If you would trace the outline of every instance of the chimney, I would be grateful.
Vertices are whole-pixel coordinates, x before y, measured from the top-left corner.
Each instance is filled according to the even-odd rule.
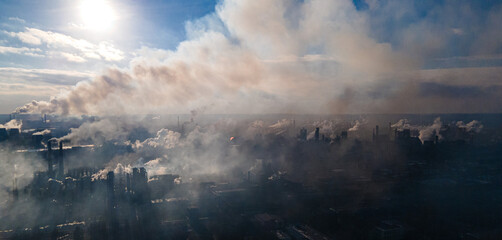
[[[59,162],[58,171],[58,176],[60,179],[64,179],[64,166],[63,149],[63,143],[61,140],[59,143],[59,154],[58,158]]]
[[[52,144],[50,140],[47,143],[47,152],[48,168],[48,173],[49,177],[51,176],[53,171],[52,160]]]
[[[114,186],[114,173],[113,171],[109,171],[107,174],[107,192],[108,210],[112,213],[115,206]]]
[[[376,137],[380,136],[379,135],[379,127],[380,126],[376,125],[375,132]]]
[[[128,173],[126,173],[126,184],[127,192],[131,192],[131,187],[130,174]]]
[[[315,131],[315,141],[319,141],[319,127],[317,127]]]

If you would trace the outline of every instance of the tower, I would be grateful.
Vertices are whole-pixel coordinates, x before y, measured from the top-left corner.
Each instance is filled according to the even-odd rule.
[[[52,159],[52,143],[50,139],[47,143],[47,153],[48,169],[48,176],[51,177],[52,177],[53,170]]]
[[[318,126],[315,130],[315,135],[314,138],[315,136],[315,141],[319,141],[319,128]]]
[[[58,166],[58,176],[60,179],[64,179],[64,166],[63,149],[63,143],[61,140],[59,143]]]

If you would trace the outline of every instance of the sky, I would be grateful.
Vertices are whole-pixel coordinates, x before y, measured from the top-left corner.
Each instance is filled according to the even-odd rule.
[[[498,102],[502,94],[502,1],[426,0],[352,0],[331,1],[327,0],[169,0],[165,1],[101,0],[49,0],[45,1],[1,0],[0,5],[0,113],[48,113],[78,115],[85,114],[106,115],[144,113],[188,113],[193,109],[210,113],[327,113],[331,114],[360,113],[501,113],[502,107]]]

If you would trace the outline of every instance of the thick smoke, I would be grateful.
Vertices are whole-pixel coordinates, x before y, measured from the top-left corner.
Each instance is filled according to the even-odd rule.
[[[484,125],[479,122],[480,121],[474,120],[466,124],[462,121],[458,121],[456,124],[457,127],[461,128],[465,128],[467,132],[473,132],[478,133],[482,130],[483,126]]]
[[[278,112],[286,108],[299,112],[317,111],[348,86],[358,84],[354,79],[366,79],[358,82],[368,82],[382,75],[392,75],[413,65],[405,55],[395,51],[386,43],[379,43],[369,37],[369,24],[363,14],[358,12],[350,1],[308,1],[304,2],[276,1],[243,1],[227,0],[220,3],[215,14],[187,24],[188,40],[180,43],[177,50],[165,52],[165,58],[157,60],[142,56],[133,60],[128,70],[109,69],[104,74],[89,81],[80,82],[70,90],[47,101],[34,101],[15,110],[20,113],[99,114],[142,113],[162,110],[181,111],[211,105],[215,112]],[[319,106],[312,109],[314,103]],[[319,93],[312,97],[312,92]]]
[[[358,131],[363,127],[367,125],[367,121],[365,120],[360,120],[362,121],[356,120],[353,126],[347,130],[350,132]]]
[[[141,142],[137,140],[132,146],[137,152],[141,153],[161,155],[166,150],[174,148],[181,144],[180,141],[181,134],[167,129],[162,129],[157,132],[155,137],[147,139]]]
[[[282,119],[271,125],[269,127],[275,135],[280,135],[286,133],[289,129],[293,127],[293,120],[287,119]]]
[[[47,135],[51,133],[51,130],[49,129],[44,129],[44,130],[37,132],[36,132],[31,135],[43,135],[41,136]]]
[[[111,119],[107,118],[93,122],[87,122],[83,123],[80,127],[76,128],[72,128],[69,134],[59,139],[65,141],[69,140],[74,143],[85,143],[90,141],[95,144],[101,144],[107,141],[113,140],[117,140],[121,139],[125,141],[132,127],[127,124],[127,122],[122,121],[115,121]]]
[[[442,123],[440,118],[439,117],[435,119],[432,125],[421,128],[419,132],[419,138],[424,144],[424,141],[433,140],[437,135],[439,139],[442,139],[442,137],[439,133],[442,126]]]
[[[243,135],[243,137],[252,138],[257,137],[255,136],[260,136],[266,133],[266,126],[264,121],[262,120],[256,120],[249,124],[249,125]]]
[[[233,169],[237,167],[250,168],[242,162],[246,156],[240,153],[229,139],[232,135],[244,140],[249,137],[246,132],[247,125],[243,123],[238,125],[235,120],[223,119],[211,124],[199,125],[191,124],[186,126],[183,133],[178,130],[173,130],[166,128],[162,128],[148,138],[144,139],[130,140],[136,126],[147,130],[149,121],[135,121],[125,118],[104,118],[93,122],[86,122],[79,127],[72,129],[70,133],[58,140],[69,140],[73,144],[80,144],[93,143],[98,145],[108,142],[115,143],[130,147],[131,152],[125,152],[110,159],[105,160],[107,167],[95,174],[94,179],[106,178],[107,171],[129,171],[133,167],[145,167],[150,175],[155,175],[171,173],[192,176],[229,173]],[[276,126],[277,128],[263,127],[268,133],[275,133],[282,131],[282,127]],[[255,136],[253,134],[249,134],[250,139]]]
[[[43,160],[39,158],[29,157],[25,155],[12,152],[10,148],[2,148],[0,150],[0,218],[5,211],[1,207],[7,207],[6,201],[12,198],[11,191],[15,189],[21,189],[30,183],[33,177],[33,173],[44,169],[45,165]]]
[[[400,119],[399,121],[391,125],[391,127],[397,129],[397,130],[410,129],[415,129],[416,127],[417,126],[413,126],[409,123],[408,119]]]
[[[110,171],[114,171],[113,172],[118,175],[128,173],[132,173],[132,167],[129,165],[125,166],[120,163],[118,163],[114,168],[110,167],[105,167],[107,168],[102,169],[96,173],[91,176],[93,180],[104,179],[108,178],[107,177],[107,173]]]
[[[397,122],[391,125],[391,127],[397,130],[401,131],[405,129],[414,130],[419,131],[419,138],[421,142],[435,140],[436,135],[440,141],[444,136],[441,135],[441,131],[443,124],[440,117],[436,117],[431,125],[424,126],[416,125],[411,124],[408,119],[401,119]],[[483,124],[477,120],[473,120],[466,124],[462,121],[459,121],[450,125],[459,128],[465,129],[467,133],[478,133],[483,129]]]
[[[228,135],[219,131],[214,128],[209,126],[204,128],[198,126],[193,131],[189,132],[186,136],[182,137],[180,133],[166,129],[162,129],[158,131],[155,137],[149,138],[143,141],[136,141],[132,146],[136,154],[144,158],[135,163],[151,170],[153,175],[171,173],[180,174],[184,176],[195,176],[200,175],[229,173],[231,169],[241,166],[243,157],[235,148],[231,147],[228,141]]]
[[[22,120],[13,119],[8,122],[4,124],[0,124],[0,128],[7,128],[5,129],[17,128],[21,129],[22,127]]]
[[[315,132],[315,128],[319,128],[319,133],[324,135],[327,137],[334,138],[341,131],[344,126],[340,121],[336,120],[324,120],[320,121],[316,121],[312,123],[314,130],[310,132],[308,136],[307,137],[309,140],[314,138]]]
[[[419,133],[418,137],[423,144],[425,140],[426,141],[434,140],[434,139],[437,135],[439,139],[442,139],[442,136],[440,134],[440,130],[442,126],[442,123],[440,117],[436,117],[431,125],[424,126],[416,125],[411,124],[408,119],[401,119],[397,122],[391,125],[391,127],[397,130],[401,131],[405,129],[414,130],[418,131]]]

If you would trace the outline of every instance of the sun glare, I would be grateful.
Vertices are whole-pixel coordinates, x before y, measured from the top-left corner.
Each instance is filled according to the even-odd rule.
[[[114,11],[107,0],[83,0],[80,5],[80,11],[83,22],[85,28],[93,30],[105,30],[111,28],[116,17]]]

